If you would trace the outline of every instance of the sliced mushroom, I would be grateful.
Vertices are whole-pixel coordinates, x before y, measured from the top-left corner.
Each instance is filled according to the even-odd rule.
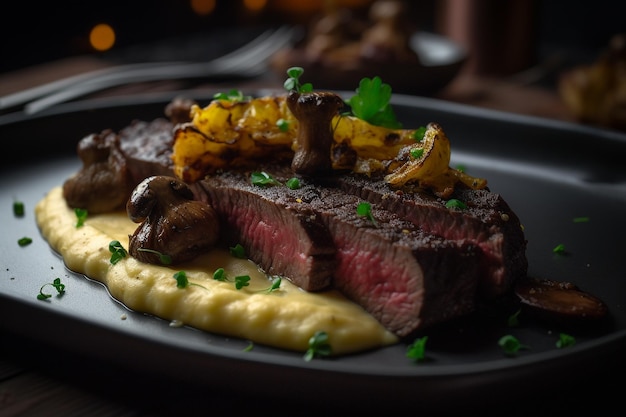
[[[331,92],[314,92],[301,94],[292,90],[288,95],[287,102],[289,109],[298,120],[299,124],[297,135],[297,144],[292,162],[292,168],[295,173],[309,176],[320,175],[326,175],[332,171],[331,152],[331,147],[334,142],[331,123],[333,118],[344,104],[343,100],[336,94]]]
[[[161,255],[165,255],[171,259],[171,265],[190,260],[212,248],[218,239],[219,231],[218,217],[214,210],[208,203],[196,200],[191,189],[183,182],[173,177],[163,176],[152,176],[144,180],[136,187],[126,205],[128,217],[136,223],[141,223],[129,240],[129,254],[142,262],[157,264],[163,264]]]
[[[519,299],[524,309],[537,318],[557,323],[570,325],[590,323],[596,323],[606,318],[608,314],[608,309],[604,302],[598,298],[580,289],[574,284],[567,282],[561,282],[544,279],[529,278],[519,282],[515,288],[515,293]]]

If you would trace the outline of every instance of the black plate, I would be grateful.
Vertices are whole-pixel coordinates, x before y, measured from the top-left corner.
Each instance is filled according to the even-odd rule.
[[[166,95],[87,101],[63,105],[32,117],[19,114],[0,116],[0,140],[15,149],[4,154],[0,201],[2,267],[0,273],[0,326],[3,330],[107,366],[118,367],[126,374],[150,375],[204,388],[205,395],[242,392],[276,411],[290,402],[310,404],[310,411],[348,410],[452,410],[534,395],[547,388],[586,380],[590,371],[609,370],[626,347],[626,271],[623,260],[626,249],[626,222],[623,215],[626,202],[626,136],[615,132],[485,110],[423,98],[395,95],[395,110],[406,127],[417,127],[432,121],[441,124],[451,140],[453,165],[464,164],[470,174],[487,178],[492,190],[501,194],[522,219],[528,240],[529,275],[574,283],[605,301],[611,312],[611,323],[591,331],[568,330],[578,343],[562,350],[555,347],[561,327],[523,320],[519,327],[509,329],[504,320],[473,316],[430,331],[426,363],[414,364],[405,355],[405,344],[341,358],[304,361],[301,354],[258,346],[248,352],[242,351],[249,343],[187,328],[170,328],[167,321],[130,311],[112,299],[102,285],[68,271],[38,233],[32,209],[50,188],[60,184],[80,166],[74,147],[84,135],[108,128],[119,129],[134,119],[148,120],[162,116],[165,105],[176,93]],[[41,286],[59,276],[67,285],[64,297],[41,301],[35,299]],[[510,332],[531,348],[513,357],[505,356],[496,341]],[[24,201],[27,214],[22,218],[13,217],[12,201]],[[206,105],[211,93],[186,93]],[[23,248],[16,243],[23,236],[33,237],[33,243]],[[559,256],[551,249],[564,243],[567,253]],[[587,223],[574,223],[573,218],[586,216],[590,219]]]

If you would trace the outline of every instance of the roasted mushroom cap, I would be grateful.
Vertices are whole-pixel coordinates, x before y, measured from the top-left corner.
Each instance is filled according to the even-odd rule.
[[[110,130],[106,130],[99,134],[92,134],[83,138],[77,146],[77,152],[83,164],[82,168],[73,176],[67,179],[63,185],[63,196],[70,207],[86,209],[91,214],[107,212],[123,209],[132,188],[130,175],[126,159],[121,150],[119,137]]]
[[[175,264],[190,260],[211,249],[218,239],[219,231],[218,217],[214,210],[208,203],[196,200],[190,188],[183,182],[173,177],[163,176],[153,176],[145,179],[136,187],[126,205],[128,215],[131,220],[141,224],[129,238],[129,254],[142,262],[157,264],[169,263]]]

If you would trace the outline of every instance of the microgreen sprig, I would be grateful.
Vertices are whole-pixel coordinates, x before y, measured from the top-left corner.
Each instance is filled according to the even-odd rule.
[[[236,244],[235,246],[229,248],[229,253],[233,256],[240,259],[245,259],[246,255],[244,247],[240,244]]]
[[[138,248],[137,250],[141,252],[153,253],[154,254],[158,256],[160,261],[163,265],[170,265],[172,262],[171,256],[162,253],[158,251],[146,248]]]
[[[178,288],[182,289],[186,288],[190,286],[197,286],[208,290],[207,288],[199,284],[195,283],[189,281],[185,271],[180,270],[174,274],[173,273],[173,278],[176,280],[177,284],[176,284]]]
[[[331,355],[332,351],[331,346],[328,341],[328,334],[324,331],[318,331],[308,340],[308,348],[304,355],[304,361],[310,361],[316,357],[326,357]]]
[[[299,93],[307,93],[313,91],[313,87],[311,83],[306,83],[302,84],[300,81],[300,78],[305,70],[301,67],[291,67],[286,71],[288,76],[284,83],[284,88],[288,91],[295,91]]]
[[[237,276],[232,279],[228,277],[224,269],[225,268],[218,268],[213,275],[213,279],[218,281],[227,282],[233,282],[235,285],[235,289],[239,290],[249,285],[250,276],[246,275]]]
[[[564,333],[560,333],[559,335],[559,339],[556,343],[556,347],[559,348],[563,348],[567,347],[572,346],[576,343],[576,339],[572,336],[568,334]]]
[[[530,347],[523,344],[514,336],[509,334],[501,337],[498,342],[498,345],[503,349],[504,353],[508,356],[515,356],[519,350],[526,349],[530,349]]]
[[[40,300],[46,300],[52,297],[52,295],[47,293],[44,293],[44,288],[48,286],[52,286],[53,287],[57,290],[58,294],[59,295],[63,295],[65,292],[65,285],[61,282],[60,278],[55,278],[52,283],[47,283],[42,286],[38,295],[37,294],[37,299]]]
[[[357,206],[356,210],[358,215],[366,217],[367,219],[371,221],[374,226],[378,226],[376,220],[373,215],[371,211],[371,204],[367,202],[360,202]]]
[[[449,200],[445,203],[446,208],[452,208],[465,209],[468,207],[467,206],[463,201],[456,199],[453,198]]]
[[[118,263],[122,259],[124,258],[129,254],[119,241],[115,240],[109,243],[109,250],[111,253],[110,263],[114,265]]]
[[[88,215],[88,211],[85,209],[79,208],[75,208],[74,211],[77,218],[77,221],[75,225],[76,228],[79,228],[83,226],[85,221],[86,220]]]
[[[262,172],[255,172],[251,173],[251,184],[258,186],[263,187],[275,185],[281,185],[281,183],[275,179],[269,174],[265,172],[261,171]]]
[[[232,89],[226,93],[220,92],[214,94],[213,98],[217,100],[223,100],[227,101],[236,102],[248,101],[252,100],[252,97],[244,95],[241,90]]]

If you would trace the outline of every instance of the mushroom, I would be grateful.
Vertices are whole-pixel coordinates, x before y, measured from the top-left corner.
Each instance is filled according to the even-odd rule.
[[[170,264],[175,264],[190,260],[207,251],[216,243],[219,233],[218,217],[214,210],[208,203],[194,199],[193,191],[183,182],[173,177],[163,176],[152,176],[143,180],[133,191],[126,205],[127,213],[131,220],[141,224],[129,238],[129,254],[144,263],[163,264],[162,255],[169,257]]]
[[[606,318],[608,314],[608,308],[600,299],[582,290],[572,283],[533,278],[530,277],[517,283],[515,287],[515,293],[524,309],[530,314],[542,320],[568,325],[597,323]]]
[[[83,166],[76,174],[66,180],[63,185],[63,195],[69,207],[86,209],[91,214],[107,212],[123,209],[126,202],[132,190],[131,179],[126,158],[121,150],[119,137],[111,130],[107,129],[98,134],[92,134],[85,137],[78,143],[77,153],[82,161]]]
[[[291,166],[293,171],[298,174],[310,176],[327,174],[332,171],[331,148],[334,141],[331,123],[333,118],[344,104],[343,100],[336,94],[331,92],[321,92],[299,93],[294,90],[289,93],[287,99],[288,108],[298,120],[299,125],[297,135],[295,152]]]

